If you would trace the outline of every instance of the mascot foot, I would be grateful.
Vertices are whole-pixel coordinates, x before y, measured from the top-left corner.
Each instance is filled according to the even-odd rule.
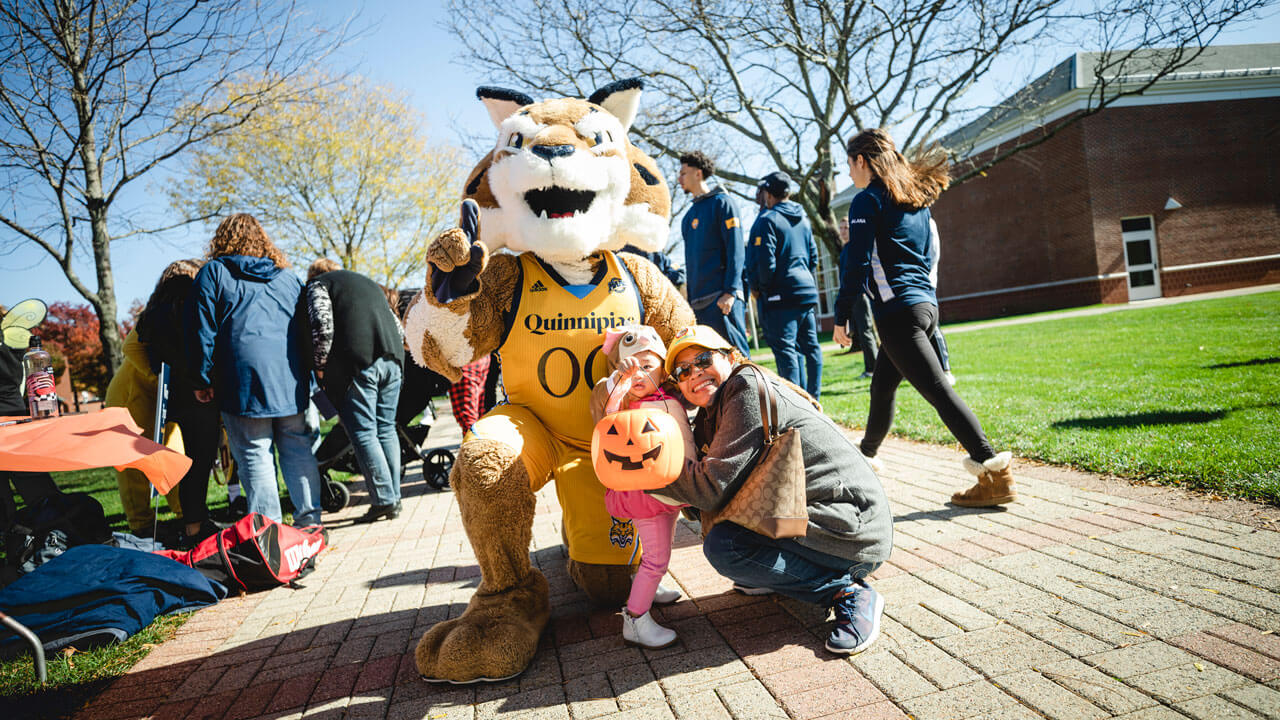
[[[533,569],[519,584],[498,593],[476,592],[462,616],[439,623],[426,632],[416,648],[415,657],[417,668],[425,681],[461,684],[502,681],[520,674],[531,663],[549,616],[548,583],[540,571]]]

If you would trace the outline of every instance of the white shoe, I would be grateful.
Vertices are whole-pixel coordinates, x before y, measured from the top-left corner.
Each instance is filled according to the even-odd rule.
[[[653,600],[655,604],[665,605],[677,602],[682,595],[681,590],[668,588],[660,583],[655,592]]]
[[[623,624],[623,636],[625,644],[651,649],[658,649],[667,647],[675,643],[677,639],[677,632],[662,626],[652,619],[651,614],[647,612],[639,617],[632,617],[624,605],[622,610]]]
[[[773,594],[774,591],[768,588],[762,587],[755,587],[743,585],[735,582],[732,586],[733,590],[742,594],[750,596],[755,596]]]
[[[945,371],[945,377],[950,386],[954,387],[957,383],[957,380],[954,374],[950,371]]]

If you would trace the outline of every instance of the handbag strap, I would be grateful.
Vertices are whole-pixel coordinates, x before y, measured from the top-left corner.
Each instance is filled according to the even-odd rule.
[[[765,445],[771,445],[777,437],[778,433],[777,429],[778,415],[776,394],[772,391],[771,384],[763,368],[749,362],[740,363],[731,373],[731,377],[744,369],[749,368],[754,371],[757,377],[757,388],[764,435]]]

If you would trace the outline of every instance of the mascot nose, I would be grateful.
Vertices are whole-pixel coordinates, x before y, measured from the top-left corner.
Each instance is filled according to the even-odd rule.
[[[570,155],[574,153],[575,149],[575,145],[535,145],[530,148],[533,153],[549,161],[556,157],[562,157]]]

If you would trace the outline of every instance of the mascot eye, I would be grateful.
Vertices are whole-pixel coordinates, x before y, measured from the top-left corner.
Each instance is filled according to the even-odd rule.
[[[623,336],[622,341],[624,344],[629,345],[633,344],[636,340],[634,334],[629,333]]]
[[[518,149],[522,148],[524,137],[518,132],[512,134],[507,144],[510,147]]]

